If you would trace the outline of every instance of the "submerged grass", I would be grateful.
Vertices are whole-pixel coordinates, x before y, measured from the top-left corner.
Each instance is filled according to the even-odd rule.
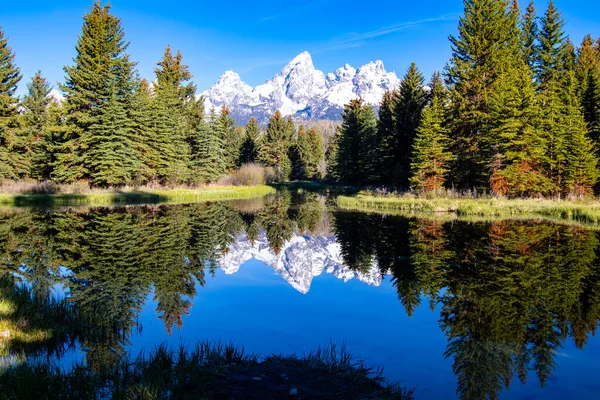
[[[575,221],[586,224],[600,224],[600,200],[559,200],[537,199],[509,199],[489,197],[471,198],[418,197],[411,195],[389,195],[379,196],[359,194],[353,197],[341,196],[337,197],[337,205],[342,209],[381,212],[402,212],[408,214],[438,214],[447,213],[462,217],[469,216],[502,218],[520,216],[537,216],[561,220]]]
[[[0,204],[15,206],[66,206],[83,205],[96,206],[134,204],[145,204],[168,203],[175,204],[190,203],[202,201],[236,200],[260,197],[276,192],[274,188],[264,185],[255,186],[218,186],[195,189],[186,188],[170,189],[161,189],[145,188],[121,190],[94,190],[87,193],[0,193]]]
[[[330,345],[312,352],[303,357],[271,356],[262,359],[232,345],[216,344],[201,341],[190,352],[183,346],[173,351],[163,344],[148,354],[143,353],[134,359],[123,359],[115,369],[107,373],[98,373],[83,365],[78,365],[68,372],[45,363],[16,365],[0,374],[0,399],[24,398],[65,399],[91,399],[96,398],[131,399],[290,399],[290,390],[296,389],[302,399],[342,398],[349,400],[368,398],[389,399],[412,399],[412,392],[397,385],[385,383],[379,368],[375,370],[365,367],[361,361],[355,361],[343,346]]]

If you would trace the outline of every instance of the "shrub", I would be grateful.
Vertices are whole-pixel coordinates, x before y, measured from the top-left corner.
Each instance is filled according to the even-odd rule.
[[[264,167],[257,163],[248,163],[250,164],[245,164],[231,176],[232,179],[231,183],[236,186],[253,186],[265,184],[266,180],[266,172]]]

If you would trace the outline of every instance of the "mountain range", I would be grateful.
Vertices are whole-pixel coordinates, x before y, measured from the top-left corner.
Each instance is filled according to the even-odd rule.
[[[334,236],[313,236],[297,235],[287,242],[277,255],[269,245],[266,233],[262,232],[254,243],[249,242],[244,234],[240,234],[218,262],[219,268],[229,275],[237,272],[244,263],[252,259],[258,260],[271,267],[294,288],[304,294],[309,292],[313,278],[325,272],[334,276],[346,282],[354,278],[369,285],[380,286],[383,276],[375,260],[369,271],[354,271],[344,264],[341,252],[341,247]]]
[[[297,56],[289,63],[273,78],[258,86],[253,87],[243,82],[238,74],[232,71],[226,71],[211,88],[201,94],[205,99],[207,110],[227,105],[238,124],[244,124],[251,116],[255,116],[260,124],[266,124],[273,113],[278,109],[286,116],[291,116],[297,119],[328,120],[340,120],[344,105],[353,99],[361,98],[370,105],[378,105],[386,91],[399,88],[400,80],[394,72],[387,72],[382,61],[375,61],[364,65],[357,69],[347,64],[334,72],[326,74],[314,67],[311,55],[306,51]]]

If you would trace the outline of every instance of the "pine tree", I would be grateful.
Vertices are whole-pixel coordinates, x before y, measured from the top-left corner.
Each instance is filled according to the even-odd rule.
[[[54,180],[54,170],[57,164],[58,156],[62,148],[66,117],[64,107],[54,100],[48,105],[45,123],[39,139],[32,147],[31,166],[31,176],[36,179],[41,180]]]
[[[233,172],[239,165],[240,153],[243,137],[235,126],[235,121],[231,116],[231,111],[225,104],[221,109],[221,110],[217,119],[215,122],[215,128],[220,136],[224,146],[225,166],[227,172]]]
[[[546,177],[543,165],[546,145],[544,136],[538,127],[541,112],[534,85],[531,71],[524,60],[520,66],[502,75],[497,82],[497,89],[490,98],[490,109],[492,120],[491,133],[498,138],[498,144],[496,148],[490,181],[490,188],[494,194],[503,196],[544,195],[551,193],[553,189],[553,183]]]
[[[183,64],[183,59],[179,50],[174,57],[171,48],[167,46],[161,60],[157,64],[156,73],[155,96],[153,103],[153,121],[157,147],[153,150],[160,155],[160,162],[157,169],[158,178],[163,182],[172,183],[185,183],[189,177],[188,165],[191,149],[186,141],[187,137],[186,104],[194,100],[195,86],[191,83],[187,83],[192,77],[188,66]]]
[[[99,117],[82,138],[82,145],[88,149],[85,159],[86,169],[93,184],[100,186],[117,186],[124,185],[132,181],[138,169],[139,160],[134,150],[133,129],[123,122],[127,120],[127,112],[119,99],[113,97],[101,105]]]
[[[52,101],[50,94],[51,89],[50,85],[39,70],[32,78],[31,82],[27,84],[28,89],[28,93],[20,104],[23,108],[23,116],[26,133],[24,135],[27,139],[29,152],[25,155],[27,159],[25,163],[28,167],[30,176],[39,179],[49,179],[50,173],[47,169],[51,167],[51,160],[44,160],[45,146],[40,146],[40,142],[47,134],[49,111],[49,106]],[[47,161],[49,165],[40,165],[39,162],[43,160]],[[32,165],[34,159],[36,164]]]
[[[291,162],[289,158],[289,151],[294,135],[295,127],[292,118],[284,118],[278,109],[270,119],[259,152],[259,159],[264,166],[274,168],[276,177],[278,181],[284,181],[289,178],[291,171]]]
[[[353,100],[345,106],[342,116],[343,120],[339,138],[335,164],[336,168],[335,174],[340,181],[352,184],[372,184],[375,173],[375,168],[377,164],[377,160],[371,156],[376,148],[374,143],[377,136],[377,132],[376,119],[372,108],[367,105],[360,99]]]
[[[583,110],[584,117],[591,137],[597,145],[600,145],[600,61],[598,56],[599,52],[591,36],[592,35],[586,35],[578,52],[576,72],[578,83],[578,92]]]
[[[73,66],[65,67],[66,79],[65,84],[60,86],[65,94],[65,107],[68,120],[64,143],[58,158],[55,174],[58,180],[67,182],[90,177],[85,162],[87,150],[82,143],[82,137],[90,135],[91,127],[99,121],[103,104],[116,97],[122,101],[131,96],[135,89],[134,69],[136,64],[131,62],[127,53],[128,44],[125,40],[125,34],[120,19],[110,14],[110,5],[103,6],[96,0],[89,13],[85,15],[81,34],[76,45],[76,53]],[[85,142],[98,143],[88,137]],[[102,132],[105,130],[97,127],[94,132]],[[122,121],[118,124],[128,123],[128,121]]]
[[[257,161],[258,155],[258,151],[259,145],[258,145],[260,130],[259,126],[254,116],[252,116],[246,125],[244,132],[244,141],[241,147],[240,154],[240,165],[249,163],[253,163]]]
[[[541,91],[547,90],[551,82],[556,82],[560,80],[565,68],[565,55],[568,51],[567,40],[564,30],[564,22],[562,18],[561,13],[557,10],[553,0],[550,0],[545,14],[541,21],[541,28],[539,34],[539,38],[540,42],[536,73],[536,78],[540,86]]]
[[[429,105],[424,109],[422,119],[415,137],[411,162],[411,185],[417,192],[429,192],[441,190],[446,180],[449,169],[449,164],[453,157],[449,150],[449,138],[445,120],[447,97],[439,74],[435,72],[430,86],[432,95]]]
[[[218,118],[213,108],[208,116],[208,121],[202,120],[198,125],[196,133],[197,138],[195,139],[196,146],[192,147],[192,156],[191,175],[194,182],[206,183],[216,181],[224,175],[226,166],[223,140],[221,134],[215,125]]]
[[[597,151],[593,141],[588,135],[587,127],[583,115],[580,110],[580,102],[576,92],[576,79],[574,71],[569,71],[567,78],[567,84],[563,95],[565,99],[564,122],[565,135],[568,139],[568,152],[566,178],[566,192],[571,195],[582,197],[592,194],[593,188],[597,182],[599,177]]]
[[[133,129],[133,147],[139,161],[137,170],[134,177],[135,181],[140,184],[157,181],[157,167],[159,164],[160,156],[157,151],[159,145],[157,142],[156,132],[152,129],[153,123],[152,102],[150,85],[146,79],[142,79],[131,99],[130,105],[126,110]]]
[[[398,91],[386,91],[379,108],[379,117],[377,125],[378,159],[379,160],[377,168],[379,172],[378,183],[385,184],[392,184],[395,169],[389,167],[395,165],[396,155],[394,151],[397,135],[397,128],[395,111],[398,98]]]
[[[335,130],[335,134],[330,143],[328,147],[325,155],[326,167],[326,173],[325,177],[332,182],[338,182],[340,178],[339,174],[340,168],[337,163],[338,159],[339,145],[341,138],[342,127],[338,125]]]
[[[322,138],[313,127],[308,130],[307,141],[307,146],[309,153],[306,164],[307,178],[310,179],[322,179],[324,175],[324,169],[325,155]]]
[[[500,75],[513,66],[520,57],[520,52],[515,52],[514,22],[514,14],[509,13],[506,0],[464,0],[465,9],[459,23],[459,35],[450,37],[452,52],[452,58],[446,67],[445,76],[447,85],[451,94],[450,110],[452,150],[457,159],[453,166],[453,175],[455,183],[462,188],[485,188],[489,185],[490,171],[494,153],[495,140],[490,131],[489,96],[495,89],[496,83]]]
[[[17,116],[17,109],[18,99],[15,95],[18,84],[22,77],[20,70],[14,63],[15,55],[12,50],[8,45],[8,39],[4,37],[4,32],[0,27],[0,179],[15,179],[22,175],[11,154],[14,151],[21,151],[23,147],[23,141],[19,131],[19,126]]]
[[[394,169],[394,173],[391,182],[385,182],[398,187],[405,188],[409,187],[410,169],[410,160],[413,150],[413,143],[419,126],[421,121],[423,109],[426,104],[427,95],[424,89],[424,78],[422,74],[418,69],[415,63],[412,63],[408,69],[402,80],[395,106],[396,138],[393,145],[389,147],[392,151],[394,163],[390,167]]]
[[[521,27],[524,43],[524,55],[525,61],[533,73],[534,70],[537,62],[538,44],[538,25],[535,7],[534,3],[530,1],[525,14],[521,23]]]

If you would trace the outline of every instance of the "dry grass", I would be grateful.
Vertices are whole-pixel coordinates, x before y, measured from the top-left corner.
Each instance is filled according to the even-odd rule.
[[[210,185],[202,187],[194,187],[184,186],[170,187],[152,186],[138,187],[128,186],[108,189],[92,188],[85,182],[80,182],[68,185],[57,185],[46,182],[7,182],[0,185],[0,204],[22,206],[38,205],[47,206],[133,204],[178,203],[191,203],[201,201],[246,199],[264,196],[276,192],[273,188],[264,185],[248,186],[230,186]]]
[[[447,197],[432,195],[425,197],[419,197],[411,194],[399,195],[377,195],[361,193],[353,197],[341,196],[337,198],[337,203],[340,208],[358,210],[387,212],[388,211],[399,211],[410,214],[431,214],[450,213],[460,216],[507,217],[522,216],[526,215],[548,217],[557,219],[568,220],[591,224],[600,224],[600,201],[596,200],[572,199],[567,200],[549,199],[511,199],[482,196],[478,197],[474,196],[464,197],[459,196]]]

